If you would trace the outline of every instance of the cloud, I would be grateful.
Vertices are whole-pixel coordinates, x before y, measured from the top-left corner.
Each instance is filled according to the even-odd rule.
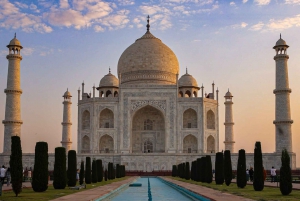
[[[249,25],[245,22],[243,22],[239,24],[235,24],[231,26],[231,27],[235,29],[240,28],[244,28],[248,26]]]
[[[143,13],[147,15],[152,15],[160,12],[161,14],[161,12],[167,14],[171,14],[170,10],[164,7],[162,7],[157,5],[153,5],[151,6],[141,6],[139,7],[141,11],[141,13]]]
[[[94,28],[95,32],[103,32],[106,30],[104,28],[99,25],[95,25]]]
[[[18,2],[13,3],[20,8],[27,9],[29,6],[26,4]]]
[[[230,6],[236,6],[235,2],[230,2]]]
[[[60,0],[60,8],[65,9],[69,8],[69,5],[68,0]]]
[[[268,30],[277,31],[291,28],[292,27],[299,27],[300,25],[300,14],[297,15],[293,17],[289,17],[281,20],[277,20],[271,19],[267,25],[266,26]]]
[[[252,26],[251,26],[249,30],[256,31],[258,31],[262,29],[264,25],[264,23],[260,22],[256,24]]]
[[[271,0],[254,0],[254,2],[257,3],[255,4],[260,6],[264,5],[268,5],[269,4]]]
[[[248,0],[244,0],[241,2],[246,3],[248,2]]]
[[[21,54],[27,56],[32,55],[32,53],[36,50],[33,48],[25,47],[25,49],[24,47],[22,51],[21,49]]]
[[[285,0],[285,4],[299,4],[300,6],[300,0]]]
[[[198,39],[194,39],[196,40],[193,40],[193,42],[200,42],[202,41]]]
[[[132,0],[118,0],[120,6],[126,6],[133,5],[136,3]]]

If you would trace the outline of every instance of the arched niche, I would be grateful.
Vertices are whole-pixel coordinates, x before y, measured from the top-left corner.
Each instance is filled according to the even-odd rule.
[[[159,110],[152,106],[148,105],[135,112],[132,121],[132,132],[131,136],[132,150],[133,153],[140,153],[144,152],[144,142],[149,139],[153,144],[153,152],[165,152],[165,122],[163,113]]]
[[[185,93],[185,96],[183,97],[191,97],[191,93],[188,89]]]
[[[186,110],[185,110],[183,114],[183,128],[197,128],[197,112],[194,110],[190,108]]]
[[[100,153],[109,153],[113,152],[114,148],[114,142],[112,137],[108,135],[105,135],[101,137],[99,143],[99,149]]]
[[[107,90],[106,93],[106,97],[111,97],[112,96],[112,92],[109,90]]]
[[[82,139],[82,150],[81,148],[82,152],[83,153],[90,153],[90,141],[89,137],[85,135]]]
[[[197,138],[194,136],[190,134],[186,136],[183,140],[183,152],[186,153],[197,153],[198,143]]]
[[[207,113],[207,129],[213,129],[214,131],[215,127],[215,115],[213,111],[211,110],[210,109]]]
[[[215,153],[215,141],[214,137],[210,135],[207,139],[207,153]]]
[[[105,108],[107,109],[105,109],[100,112],[99,125],[100,128],[114,128],[114,115],[113,111],[110,111],[112,110]]]
[[[82,129],[90,129],[90,112],[86,110],[85,110],[82,115]]]

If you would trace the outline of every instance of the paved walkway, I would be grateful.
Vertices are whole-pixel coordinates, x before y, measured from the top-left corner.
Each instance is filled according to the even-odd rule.
[[[242,197],[226,193],[216,190],[198,185],[188,183],[176,180],[174,180],[168,177],[161,177],[164,179],[175,184],[187,189],[193,192],[201,195],[213,200],[232,201],[252,201],[252,199]]]
[[[127,179],[122,181],[114,182],[113,183],[98,187],[94,188],[89,190],[81,191],[77,193],[72,194],[55,199],[52,201],[73,201],[77,200],[84,201],[88,201],[95,200],[100,197],[118,188],[124,184],[129,183],[130,183],[138,177],[131,177]]]
[[[12,186],[10,183],[10,186],[7,186],[7,184],[4,184],[2,187],[2,191],[7,191],[12,190]],[[31,182],[27,181],[28,182],[23,182],[22,185],[23,188],[31,188],[32,186],[31,187]],[[48,181],[48,184],[51,185],[52,185],[53,181]]]

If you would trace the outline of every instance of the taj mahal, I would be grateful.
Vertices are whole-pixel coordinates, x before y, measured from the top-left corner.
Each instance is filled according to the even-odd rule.
[[[102,159],[105,163],[111,162],[125,165],[126,170],[139,171],[148,171],[171,170],[173,164],[189,161],[190,162],[204,155],[211,155],[213,164],[215,160],[215,153],[219,151],[219,129],[225,130],[225,150],[231,150],[233,170],[236,168],[238,155],[234,147],[235,142],[234,138],[233,95],[229,90],[220,96],[219,91],[213,82],[209,89],[210,93],[204,93],[204,86],[199,86],[193,76],[189,74],[187,69],[185,75],[179,76],[179,62],[174,52],[158,38],[150,32],[150,26],[148,17],[147,31],[123,52],[119,59],[117,69],[117,75],[112,74],[110,68],[107,74],[100,81],[99,86],[94,86],[91,93],[86,93],[84,82],[78,92],[77,96],[78,110],[78,118],[77,127],[72,126],[71,117],[71,105],[74,98],[68,90],[63,95],[62,139],[58,139],[68,152],[71,148],[72,142],[71,129],[77,129],[77,165],[88,156],[98,159]],[[296,169],[296,155],[292,149],[292,143],[290,103],[290,93],[287,62],[289,58],[287,54],[288,44],[280,37],[274,47],[276,53],[274,57],[276,65],[276,87],[274,91],[276,103],[276,114],[274,122],[276,133],[276,150],[272,153],[263,153],[264,168],[270,169],[272,165],[281,166],[281,151],[285,148],[290,152],[292,169]],[[14,134],[21,137],[21,126],[23,122],[21,118],[21,102],[20,67],[22,46],[16,35],[7,46],[8,50],[8,70],[6,94],[6,105],[4,125],[4,149],[0,157],[0,163],[5,165],[9,164],[10,148],[10,139]],[[34,153],[23,153],[23,162],[25,167],[34,167]],[[219,122],[219,104],[225,104],[225,122]],[[54,165],[54,153],[49,153],[49,169],[52,170]],[[247,164],[254,164],[254,153],[247,153]]]

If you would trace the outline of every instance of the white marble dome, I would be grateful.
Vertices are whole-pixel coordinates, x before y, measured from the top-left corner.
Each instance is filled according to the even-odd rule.
[[[100,80],[99,87],[119,87],[119,82],[118,78],[109,72],[107,75],[106,75]]]
[[[148,30],[142,37],[138,39],[123,52],[118,62],[118,75],[121,75],[121,83],[132,83],[163,84],[176,84],[176,75],[179,71],[179,64],[176,56],[172,50],[159,39],[153,36]]]
[[[187,73],[182,76],[181,77],[178,81],[179,88],[180,87],[198,87],[198,86],[197,82],[193,76]]]
[[[16,37],[16,35],[10,42],[8,46],[17,46],[22,47],[20,42]]]

